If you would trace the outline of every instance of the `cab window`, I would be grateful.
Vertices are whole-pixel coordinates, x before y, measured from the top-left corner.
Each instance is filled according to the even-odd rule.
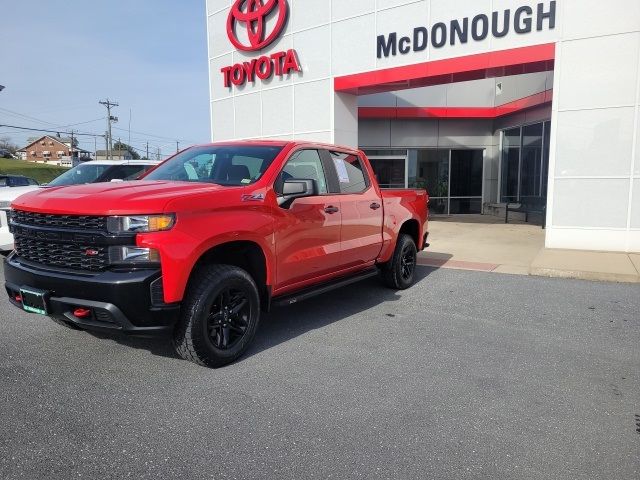
[[[279,177],[276,186],[276,192],[282,192],[282,187],[285,181],[291,179],[305,179],[315,180],[317,184],[319,194],[328,194],[326,178],[324,170],[320,156],[317,150],[302,150],[293,154],[291,158],[286,164]]]
[[[369,180],[365,168],[360,158],[356,155],[332,151],[330,153],[338,178],[340,193],[363,193],[369,186]]]

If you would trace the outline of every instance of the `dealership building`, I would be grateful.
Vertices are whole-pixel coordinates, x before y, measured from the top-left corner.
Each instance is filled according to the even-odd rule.
[[[640,98],[640,1],[636,0],[348,0],[207,0],[212,139],[216,141],[251,138],[276,139],[302,139],[356,146],[368,153],[380,183],[387,188],[424,187],[430,192],[432,214],[497,213],[508,203],[542,211],[546,217],[546,247],[553,248],[640,252],[640,140],[638,133]]]

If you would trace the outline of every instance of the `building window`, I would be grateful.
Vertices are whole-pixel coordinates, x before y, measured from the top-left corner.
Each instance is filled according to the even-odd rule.
[[[509,129],[502,132],[501,171],[501,190],[500,201],[504,203],[513,203],[527,201],[546,200],[547,193],[550,131],[550,122],[545,122]]]
[[[376,156],[370,158],[376,176],[382,188],[419,188],[426,189],[430,197],[430,213],[436,215],[461,214],[478,214],[482,212],[484,149],[410,149],[401,156],[395,156],[391,154],[400,152],[379,150],[366,150],[367,155],[375,152]]]

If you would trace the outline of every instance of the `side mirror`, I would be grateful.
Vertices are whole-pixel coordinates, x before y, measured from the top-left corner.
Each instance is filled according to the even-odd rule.
[[[317,181],[310,179],[287,179],[282,185],[282,194],[278,198],[279,205],[286,208],[296,199],[318,195],[318,190]]]

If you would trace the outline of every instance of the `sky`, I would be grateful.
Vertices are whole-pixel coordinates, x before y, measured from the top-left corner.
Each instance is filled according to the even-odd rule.
[[[177,139],[181,147],[210,140],[210,129],[205,0],[3,0],[0,9],[0,84],[6,87],[0,94],[0,123],[19,126],[104,135],[106,128],[106,108],[97,102],[108,98],[120,104],[111,114],[120,117],[112,136],[128,144],[130,116],[131,144],[144,154],[147,141],[153,153],[159,148],[164,156],[175,152]],[[28,137],[39,136],[38,132],[23,132],[0,126],[0,138],[10,137],[14,143],[24,146]],[[94,152],[94,137],[79,136],[82,148]],[[97,149],[105,149],[105,138],[97,138]]]

